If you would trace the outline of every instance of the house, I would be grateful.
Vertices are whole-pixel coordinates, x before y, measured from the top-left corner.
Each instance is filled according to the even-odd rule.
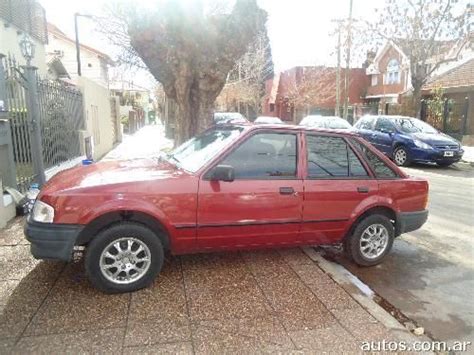
[[[297,123],[306,115],[311,114],[334,115],[336,104],[336,84],[337,68],[320,66],[298,66],[285,71],[274,76],[274,78],[267,80],[265,85],[266,93],[263,105],[263,115],[279,117],[284,121]],[[363,68],[351,68],[349,75],[349,117],[354,116],[355,108],[363,104],[368,84],[368,79]],[[341,77],[340,84],[340,108],[342,112],[344,96],[344,81],[345,69],[341,69],[340,73]]]
[[[438,75],[433,77],[423,86],[422,93],[425,99],[430,97],[436,88],[442,88],[443,96],[445,100],[445,118],[441,129],[447,133],[455,135],[467,145],[474,145],[474,55],[459,61],[448,70]]]
[[[61,75],[74,79],[78,77],[77,68],[77,61],[75,41],[70,38],[55,25],[48,23],[47,27],[49,42],[46,48],[46,60],[49,65],[51,75],[55,75],[57,69]],[[81,75],[105,87],[109,86],[109,67],[114,63],[108,55],[96,49],[80,43]],[[58,68],[58,58],[61,64],[62,68]]]
[[[367,53],[367,59],[365,64],[366,72],[370,82],[365,100],[366,105],[377,106],[379,113],[389,113],[389,106],[392,104],[400,104],[402,101],[402,96],[409,94],[412,89],[411,80],[410,61],[403,48],[399,46],[391,41],[387,41],[374,57],[372,52]],[[471,37],[471,41],[465,39],[457,41],[438,41],[439,53],[426,61],[426,71],[430,72],[441,59],[447,61],[439,65],[431,74],[431,76],[439,76],[457,66],[461,58],[468,58],[473,57],[474,50]],[[409,44],[401,46],[409,48]]]
[[[48,34],[46,26],[46,17],[44,8],[40,5],[38,1],[30,0],[14,0],[10,1],[2,1],[0,7],[0,53],[13,56],[20,65],[26,65],[25,59],[22,56],[19,43],[24,35],[28,34],[35,46],[35,52],[30,65],[37,67],[40,75],[46,74],[47,68],[45,61],[45,46],[48,42]]]
[[[120,80],[111,82],[110,86],[111,94],[114,97],[118,98],[120,116],[129,132],[133,132],[140,127],[149,122],[150,112],[154,111],[153,102],[150,91],[146,88],[136,84],[132,81]]]
[[[399,103],[399,99],[400,95],[408,90],[411,86],[409,66],[409,60],[400,47],[391,42],[387,42],[372,60],[369,56],[373,53],[368,53],[368,64],[366,69],[366,73],[369,79],[369,85],[367,89],[367,93],[365,99],[366,104],[377,106],[382,110],[386,104]]]

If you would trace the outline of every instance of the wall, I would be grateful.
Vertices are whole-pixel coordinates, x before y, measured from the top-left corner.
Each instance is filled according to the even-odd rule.
[[[76,81],[78,86],[83,94],[84,107],[85,111],[85,120],[87,135],[94,137],[94,160],[98,160],[113,148],[115,138],[112,122],[110,100],[110,93],[108,89],[96,83],[90,79],[83,77],[78,77]]]
[[[17,28],[12,25],[8,25],[8,27],[5,27],[6,23],[3,19],[0,18],[0,53],[5,54],[12,54],[21,65],[25,65],[26,63],[21,53],[19,43],[23,36],[23,32],[20,32]],[[47,72],[45,49],[45,47],[42,43],[35,39],[30,36],[30,37],[35,44],[35,55],[32,61],[32,65],[37,67],[38,71],[41,76],[45,76]]]

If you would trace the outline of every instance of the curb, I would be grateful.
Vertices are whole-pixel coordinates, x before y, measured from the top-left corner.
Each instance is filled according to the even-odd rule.
[[[429,341],[433,341],[425,335],[420,336],[416,336],[406,328],[394,317],[371,298],[372,290],[364,284],[346,269],[342,266],[325,259],[312,247],[303,247],[303,252],[313,261],[353,298],[370,314],[379,322],[391,331],[402,341],[410,342]],[[361,283],[356,286],[355,283]]]

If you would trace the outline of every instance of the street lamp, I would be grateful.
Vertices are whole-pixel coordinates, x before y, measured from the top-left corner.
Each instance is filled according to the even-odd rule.
[[[75,35],[76,54],[77,62],[77,72],[78,76],[82,75],[81,69],[80,48],[79,38],[78,27],[78,17],[94,18],[92,17],[94,16],[84,14],[76,13],[74,15]]]
[[[19,43],[21,52],[23,57],[25,58],[27,66],[31,66],[31,61],[34,57],[35,51],[35,45],[27,33],[24,33],[23,37],[22,38]]]

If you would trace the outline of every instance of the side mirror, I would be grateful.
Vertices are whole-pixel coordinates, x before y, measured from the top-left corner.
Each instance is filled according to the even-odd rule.
[[[380,131],[383,133],[389,134],[390,135],[394,133],[394,131],[392,130],[390,130],[382,128]]]
[[[228,165],[218,165],[212,170],[211,177],[210,176],[211,181],[219,181],[230,182],[234,181],[235,177],[234,169],[232,166]]]

